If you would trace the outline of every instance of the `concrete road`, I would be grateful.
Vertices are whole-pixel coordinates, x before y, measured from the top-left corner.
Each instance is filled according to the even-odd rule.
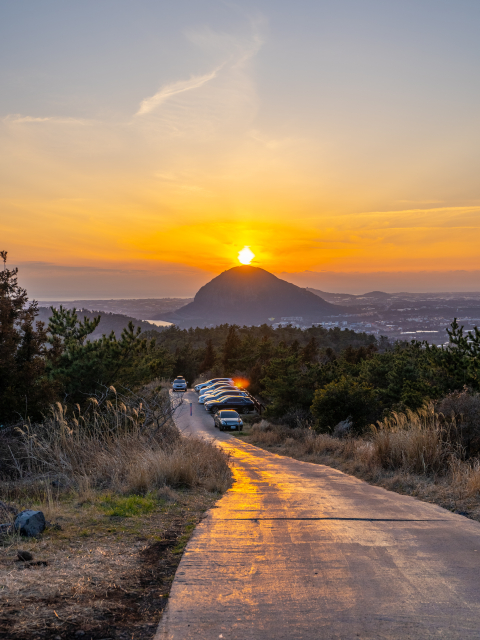
[[[274,455],[240,441],[213,428],[213,420],[197,402],[197,394],[188,392],[177,419],[180,429],[198,436],[213,437],[230,453],[236,482],[195,530],[176,573],[169,601],[155,640],[217,639],[240,640],[287,640],[428,639],[463,640],[480,637],[480,524],[437,507],[375,487],[325,466],[316,465]],[[193,402],[193,416],[189,417],[189,402]]]

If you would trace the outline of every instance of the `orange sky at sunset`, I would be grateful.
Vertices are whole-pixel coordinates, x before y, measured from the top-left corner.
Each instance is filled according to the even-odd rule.
[[[7,56],[3,82],[9,90],[0,105],[1,238],[12,263],[22,267],[35,296],[87,295],[88,287],[78,285],[75,274],[112,273],[100,289],[92,282],[91,295],[135,297],[136,280],[121,274],[157,274],[141,295],[176,295],[191,295],[214,274],[238,264],[237,253],[246,245],[256,254],[252,264],[276,273],[327,272],[405,272],[404,287],[408,287],[408,273],[429,272],[431,287],[440,290],[444,272],[480,269],[479,114],[479,90],[471,85],[469,72],[478,62],[480,47],[463,42],[479,12],[467,1],[462,16],[440,7],[434,17],[413,4],[377,11],[382,3],[366,2],[366,17],[353,10],[345,16],[326,3],[305,3],[303,19],[285,4],[263,1],[238,10],[213,2],[181,2],[176,9],[161,9],[153,2],[141,2],[138,16],[127,2],[112,21],[99,8],[98,25],[92,26],[92,3],[77,11],[78,23],[68,7],[42,13],[30,2],[33,14],[3,8],[3,25],[10,24],[9,38],[20,37],[21,56]],[[36,19],[45,21],[45,33],[28,40]],[[115,39],[116,31],[130,33],[122,47]],[[446,38],[454,18],[453,44]],[[410,32],[413,14],[418,27]]]

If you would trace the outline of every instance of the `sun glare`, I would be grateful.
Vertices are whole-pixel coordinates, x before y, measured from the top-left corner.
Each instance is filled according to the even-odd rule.
[[[235,378],[234,380],[234,384],[238,387],[242,389],[246,389],[249,385],[250,384],[249,380],[242,378]]]
[[[249,247],[245,246],[238,254],[238,258],[241,263],[245,265],[248,265],[255,256]]]

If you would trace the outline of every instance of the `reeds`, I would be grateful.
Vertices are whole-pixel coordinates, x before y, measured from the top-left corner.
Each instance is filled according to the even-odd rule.
[[[456,441],[455,434],[456,426],[455,421],[448,422],[444,420],[442,415],[436,412],[433,402],[416,411],[408,410],[404,413],[394,412],[383,420],[378,422],[376,427],[372,425],[373,435],[372,439],[373,449],[372,454],[383,469],[397,470],[401,469],[409,473],[425,475],[445,474],[449,472],[453,462],[462,460],[463,454],[461,444]]]
[[[17,428],[17,444],[10,469],[17,482],[8,484],[12,489],[14,484],[17,492],[34,491],[33,485],[52,485],[72,489],[83,495],[95,490],[110,490],[122,493],[143,493],[166,486],[202,487],[210,491],[223,491],[228,487],[231,477],[227,457],[221,450],[206,441],[182,437],[171,418],[175,408],[166,392],[153,386],[144,388],[141,393],[120,396],[113,387],[104,398],[91,398],[88,407],[83,413],[78,405],[70,411],[60,403],[53,404],[43,424],[25,424]]]
[[[464,424],[460,416],[451,415],[447,417],[429,403],[419,410],[392,414],[374,426],[362,437],[337,438],[326,434],[319,434],[310,428],[289,428],[283,425],[271,424],[265,420],[253,426],[250,433],[250,442],[273,450],[277,453],[308,461],[332,465],[370,480],[394,487],[396,483],[404,488],[408,484],[410,492],[417,492],[415,487],[424,482],[441,483],[444,494],[450,492],[456,499],[480,496],[480,458],[467,458],[464,445]]]

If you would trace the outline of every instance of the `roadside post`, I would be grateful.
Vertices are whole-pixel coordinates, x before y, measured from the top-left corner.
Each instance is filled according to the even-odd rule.
[[[192,416],[193,407],[193,403],[190,403],[190,416]]]

